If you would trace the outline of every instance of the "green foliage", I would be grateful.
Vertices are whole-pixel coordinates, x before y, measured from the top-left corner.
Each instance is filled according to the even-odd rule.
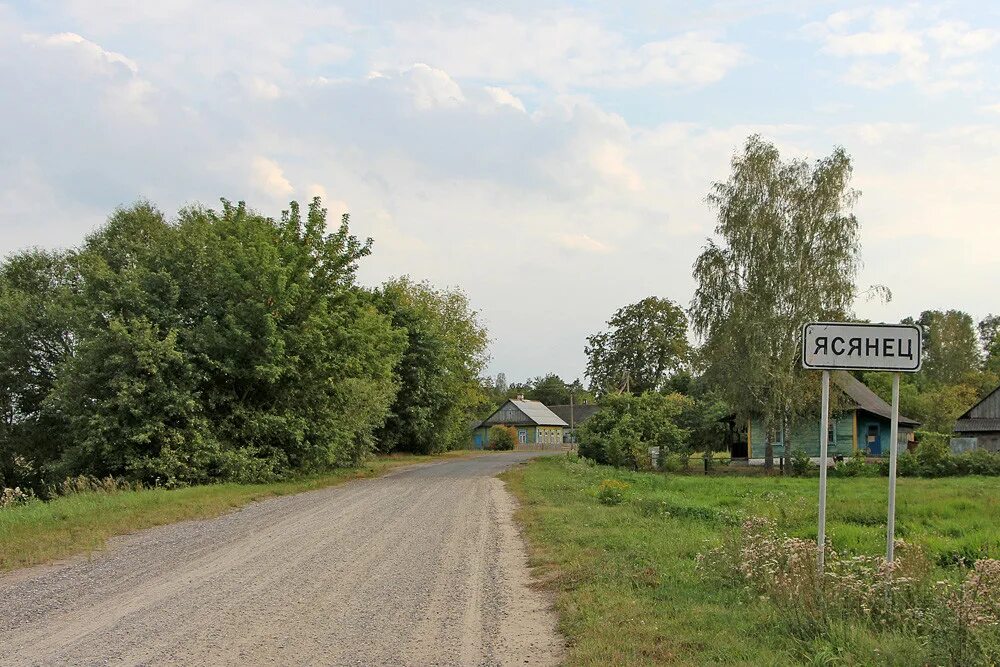
[[[83,312],[80,296],[80,278],[75,253],[59,251],[51,252],[35,249],[12,255],[0,263],[0,487],[20,484],[40,490],[47,481],[45,468],[35,462],[57,459],[65,435],[66,423],[62,416],[44,408],[46,399],[52,391],[62,366],[75,352]]]
[[[985,370],[991,373],[1000,375],[1000,315],[989,314],[978,325],[978,331],[981,344],[985,354],[984,363]]]
[[[975,322],[969,314],[956,310],[929,310],[921,313],[920,318],[915,322],[923,327],[923,360],[922,373],[928,382],[944,384],[958,384],[970,373],[979,370],[980,358]]]
[[[488,448],[492,450],[513,450],[517,442],[517,431],[512,427],[498,424],[491,427],[488,433]]]
[[[805,321],[844,318],[858,293],[854,282],[859,264],[859,232],[857,219],[850,212],[859,194],[849,187],[852,171],[851,160],[841,147],[812,165],[804,160],[783,161],[775,146],[754,135],[732,161],[732,174],[728,181],[715,184],[708,200],[717,212],[716,232],[721,241],[709,240],[693,269],[697,285],[690,312],[695,332],[706,342],[701,350],[708,378],[741,419],[760,414],[771,429],[816,404],[815,378],[807,378],[799,365],[799,331]],[[771,460],[773,448],[768,447],[766,456]]]
[[[689,451],[691,430],[682,425],[684,414],[692,410],[693,399],[676,393],[665,395],[653,392],[647,392],[641,395],[621,394],[611,395],[602,400],[602,408],[579,428],[579,454],[604,464],[635,469],[649,468],[651,464],[649,448],[659,446],[662,458],[672,453]]]
[[[77,251],[49,254],[31,251],[12,256],[0,265],[0,402],[0,473],[9,483],[26,481],[38,488],[69,475],[122,476],[145,483],[172,486],[220,480],[267,481],[298,472],[359,463],[375,449],[374,430],[383,424],[397,390],[396,372],[407,338],[376,306],[374,298],[353,285],[357,262],[370,253],[371,242],[351,236],[347,216],[331,230],[318,198],[303,213],[294,201],[278,221],[225,201],[220,211],[196,207],[184,209],[172,223],[147,202],[120,210]],[[11,463],[26,456],[37,479],[27,480]]]
[[[805,476],[816,469],[809,456],[802,448],[793,448],[790,453],[790,464],[792,474],[796,476]]]
[[[379,310],[398,328],[406,333],[404,352],[394,367],[400,385],[384,425],[377,434],[382,451],[402,450],[417,453],[430,453],[460,448],[466,444],[468,423],[483,399],[479,378],[487,358],[488,336],[464,293],[458,290],[439,290],[424,282],[415,282],[406,277],[387,282],[373,294]]]
[[[597,491],[597,497],[600,503],[611,506],[621,504],[625,499],[630,486],[629,484],[615,479],[605,479],[600,484]]]
[[[990,476],[1000,476],[1000,453],[978,450],[955,455],[950,452],[948,442],[948,435],[920,433],[921,442],[915,452],[907,451],[900,453],[897,459],[897,477],[950,477],[971,475]],[[852,458],[836,466],[832,474],[839,477],[856,477],[887,476],[889,471],[888,458],[884,457],[876,462],[868,463],[861,452],[856,452]]]
[[[843,462],[837,463],[831,473],[837,476],[846,477],[853,477],[876,476],[880,473],[877,465],[869,465],[866,460],[864,452],[859,449]],[[903,455],[900,455],[897,461],[897,465],[901,467]]]
[[[505,473],[509,487],[521,500],[525,534],[550,585],[568,643],[566,662],[579,665],[722,664],[773,665],[817,664],[820,653],[833,664],[862,665],[972,664],[934,655],[947,649],[933,633],[937,618],[927,619],[926,632],[915,623],[891,624],[829,609],[828,622],[810,626],[798,611],[752,591],[757,580],[738,586],[720,586],[719,576],[694,568],[696,555],[723,543],[746,516],[768,516],[792,539],[815,544],[817,511],[815,479],[765,476],[666,475],[616,470],[559,457],[544,457]],[[934,569],[931,581],[961,582],[964,574],[950,554],[969,554],[973,560],[1000,557],[1000,527],[994,519],[1000,508],[995,479],[962,478],[906,480],[898,485],[897,529],[906,542],[923,550]],[[874,478],[830,479],[826,533],[843,559],[863,556],[868,563],[885,552],[885,479]],[[595,488],[607,477],[630,483],[628,501],[610,511],[595,501]],[[761,567],[749,568],[750,577],[767,575],[755,552],[728,560],[727,568],[754,559]],[[810,581],[792,576],[785,581],[805,593]],[[802,559],[804,576],[814,572],[815,559]]]
[[[687,336],[687,316],[678,305],[667,299],[649,297],[638,302],[619,309],[608,322],[609,329],[587,337],[585,352],[588,357],[586,373],[591,383],[591,389],[599,394],[619,390],[640,394],[644,392],[662,390],[671,376],[685,368],[691,360],[691,351]]]
[[[903,374],[900,385],[900,410],[902,414],[920,421],[924,429],[933,432],[950,433],[957,418],[1000,384],[1000,340],[997,333],[999,318],[989,315],[978,324],[978,337],[972,317],[963,311],[951,310],[944,311],[930,310],[921,313],[919,319],[905,318],[905,322],[920,324],[924,330],[924,363],[921,371],[914,374]],[[863,381],[886,401],[891,401],[891,375],[887,373],[864,373]],[[980,342],[986,355],[980,355]]]

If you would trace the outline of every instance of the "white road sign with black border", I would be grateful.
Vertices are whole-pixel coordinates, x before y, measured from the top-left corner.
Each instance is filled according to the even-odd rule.
[[[802,335],[802,363],[805,368],[819,370],[861,370],[903,372],[917,372],[921,366],[922,329],[917,325],[815,322],[804,325]]]

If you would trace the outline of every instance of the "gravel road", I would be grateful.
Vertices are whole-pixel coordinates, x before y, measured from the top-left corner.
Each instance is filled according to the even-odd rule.
[[[0,577],[0,664],[13,665],[546,665],[560,662],[563,645],[544,597],[531,586],[522,542],[512,521],[513,499],[494,475],[531,455],[511,452],[407,468],[381,478],[259,502],[216,519],[175,524],[114,539],[106,552],[58,565],[30,568]]]

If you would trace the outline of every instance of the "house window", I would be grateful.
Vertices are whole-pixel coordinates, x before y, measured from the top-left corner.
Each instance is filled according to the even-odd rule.
[[[527,440],[527,433],[525,429],[520,429],[518,432],[518,438],[519,444],[526,444]]]

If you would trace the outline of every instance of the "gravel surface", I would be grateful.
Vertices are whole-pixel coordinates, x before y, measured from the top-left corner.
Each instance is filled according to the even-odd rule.
[[[559,663],[564,648],[545,598],[531,586],[522,542],[512,521],[513,499],[494,475],[531,454],[506,453],[407,468],[380,478],[259,502],[218,518],[160,527],[113,540],[106,552],[58,565],[30,568],[0,577],[0,662],[4,665],[259,665],[542,665]]]

